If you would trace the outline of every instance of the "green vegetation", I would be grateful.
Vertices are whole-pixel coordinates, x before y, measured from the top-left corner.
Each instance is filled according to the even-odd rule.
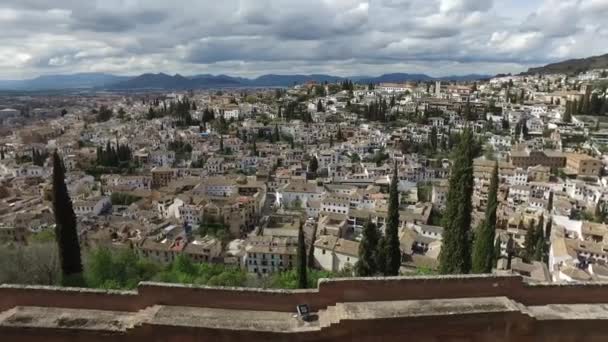
[[[211,217],[204,219],[199,225],[198,231],[201,236],[211,236],[216,238],[224,242],[230,238],[229,227],[224,223],[223,219],[218,222]]]
[[[498,204],[497,196],[498,190],[498,165],[496,162],[491,177],[491,183],[489,189],[487,206],[484,219],[477,231],[473,247],[472,260],[472,273],[490,273],[495,265],[493,263],[496,258],[494,255],[494,245],[496,225],[496,212]]]
[[[307,258],[305,244],[304,236],[303,227],[302,223],[300,223],[298,235],[297,260],[297,280],[298,288],[303,289],[308,288],[307,267]]]
[[[58,247],[62,273],[62,283],[65,285],[81,285],[82,266],[79,241],[78,238],[76,218],[65,182],[65,173],[62,161],[56,150],[53,156],[53,210],[55,217],[56,226],[55,231]]]
[[[348,271],[335,274],[330,272],[311,269],[307,269],[307,280],[304,288],[301,285],[297,270],[291,270],[271,275],[262,286],[267,288],[286,289],[311,288],[316,288],[319,280],[323,278],[332,278],[336,277],[349,276]]]
[[[358,255],[359,259],[355,266],[355,272],[357,276],[364,277],[372,276],[378,274],[378,268],[376,263],[378,244],[380,237],[380,235],[376,225],[371,222],[371,216],[367,221],[362,234],[362,239],[359,245]]]
[[[116,253],[104,248],[92,251],[88,258],[86,266],[85,278],[88,286],[96,288],[115,289],[134,289],[140,281],[152,281],[217,286],[243,286],[246,281],[246,273],[240,269],[219,265],[193,262],[185,255],[178,256],[171,264],[164,266],[148,261],[137,256],[133,251],[128,249]]]
[[[96,114],[96,121],[99,122],[105,122],[111,119],[111,118],[113,114],[113,110],[104,105],[100,106],[99,110],[94,110],[93,113]]]
[[[444,229],[443,243],[439,258],[440,264],[439,270],[441,274],[468,274],[471,268],[471,257],[470,234],[472,204],[473,182],[473,159],[475,154],[473,150],[475,143],[472,132],[467,128],[462,134],[456,155],[449,183],[446,208],[443,225]]]
[[[41,167],[44,166],[44,163],[47,159],[49,155],[46,151],[42,151],[42,152],[36,149],[32,149],[32,162],[33,164]]]
[[[388,214],[385,233],[386,234],[384,247],[386,251],[385,255],[386,259],[386,266],[383,273],[387,276],[394,276],[398,275],[401,264],[401,258],[400,243],[398,234],[399,226],[399,205],[398,182],[397,166],[395,163],[393,174],[390,185]]]
[[[117,144],[117,148],[114,148],[108,141],[105,149],[102,147],[98,147],[96,153],[96,163],[98,166],[109,167],[113,167],[121,169],[131,167],[130,163],[132,159],[132,153],[130,147],[126,145]]]

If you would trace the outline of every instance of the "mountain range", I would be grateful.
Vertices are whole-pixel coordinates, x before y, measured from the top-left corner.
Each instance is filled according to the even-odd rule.
[[[570,75],[574,75],[583,72],[594,69],[608,69],[608,54],[596,56],[585,58],[568,60],[556,63],[549,64],[542,67],[530,68],[525,74],[539,74],[561,73]]]
[[[355,82],[364,83],[400,82],[411,81],[433,81],[437,80],[468,81],[490,78],[486,75],[475,75],[453,76],[436,78],[423,74],[392,73],[375,77],[365,76],[343,77],[319,74],[305,75],[280,75],[270,74],[251,79],[224,75],[201,74],[192,76],[170,75],[163,73],[148,73],[137,76],[119,76],[102,73],[80,73],[68,75],[47,75],[25,80],[14,80],[0,81],[0,90],[20,90],[24,91],[35,90],[68,89],[126,90],[160,89],[165,90],[173,89],[178,90],[223,87],[282,87],[305,83],[309,81],[334,83],[349,79]]]

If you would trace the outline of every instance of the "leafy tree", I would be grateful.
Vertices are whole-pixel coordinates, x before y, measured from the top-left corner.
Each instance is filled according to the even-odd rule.
[[[50,236],[49,240],[46,236],[43,240],[31,239],[27,245],[17,244],[6,244],[0,245],[0,284],[8,283],[30,285],[60,285],[61,277],[61,271],[56,242],[54,244],[54,236]]]
[[[298,235],[297,258],[297,262],[298,288],[303,289],[308,288],[307,273],[307,264],[306,260],[307,260],[305,244],[303,228],[302,223],[300,224]]]
[[[495,264],[493,264],[495,258],[493,254],[493,246],[495,238],[496,222],[496,213],[498,202],[497,198],[498,186],[498,165],[496,162],[491,177],[491,182],[488,194],[488,200],[484,219],[476,235],[473,247],[472,260],[472,273],[490,273]]]
[[[386,228],[386,261],[385,276],[398,275],[401,264],[401,258],[400,243],[398,234],[399,226],[399,202],[398,183],[397,164],[394,165],[394,170],[390,185],[388,214]]]
[[[53,208],[56,226],[56,235],[63,277],[62,282],[66,285],[79,285],[79,277],[82,273],[82,266],[79,241],[76,223],[76,216],[74,213],[72,203],[65,182],[64,167],[61,159],[56,150],[53,155]]]
[[[376,226],[369,217],[364,228],[358,252],[359,259],[355,266],[356,275],[362,277],[372,276],[378,273],[376,262],[376,256],[378,248],[379,236],[378,230]]]
[[[473,170],[472,166],[474,153],[473,146],[475,144],[472,132],[467,127],[464,131],[461,136],[449,183],[446,209],[444,219],[444,234],[443,243],[439,258],[440,262],[439,272],[443,274],[464,274],[469,273],[471,266],[470,227],[471,221],[473,182]]]
[[[110,120],[113,114],[113,110],[104,105],[102,105],[97,113],[96,120],[99,122],[104,122]]]

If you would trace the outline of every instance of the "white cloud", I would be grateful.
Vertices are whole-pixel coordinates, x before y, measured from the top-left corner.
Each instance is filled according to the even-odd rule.
[[[3,0],[0,4],[0,72],[3,78],[28,77],[40,74],[86,71],[101,71],[132,75],[139,72],[219,73],[252,76],[272,72],[322,72],[346,75],[397,72],[422,72],[434,74],[517,72],[532,66],[567,58],[606,53],[602,48],[608,45],[608,30],[605,25],[608,8],[607,0],[515,0],[504,2],[485,0],[235,0],[209,1],[179,0],[85,0]]]

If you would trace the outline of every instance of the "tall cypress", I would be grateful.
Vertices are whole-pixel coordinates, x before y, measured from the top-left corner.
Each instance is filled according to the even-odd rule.
[[[303,289],[307,288],[307,264],[306,260],[307,260],[303,227],[301,223],[300,225],[298,235],[297,258],[297,270],[298,288]]]
[[[385,276],[394,276],[399,274],[399,270],[401,263],[401,257],[400,244],[398,235],[399,221],[399,204],[398,183],[397,166],[395,162],[393,176],[390,184],[389,201],[387,222],[385,231],[386,235],[386,263]]]
[[[474,138],[472,132],[468,128],[463,131],[458,147],[457,153],[450,178],[447,198],[447,202],[443,225],[444,229],[443,243],[439,258],[440,264],[439,271],[443,274],[465,274],[470,272],[471,266],[470,228],[471,222],[473,183],[473,152]]]
[[[433,152],[435,152],[437,151],[438,143],[437,132],[437,128],[433,126],[430,131],[429,136],[429,143]]]
[[[488,200],[484,220],[477,232],[473,247],[472,262],[472,273],[490,273],[495,264],[493,264],[494,260],[494,252],[493,247],[495,238],[496,220],[496,213],[498,202],[497,198],[498,186],[498,164],[496,163],[492,173],[490,186],[488,194]]]
[[[82,274],[82,266],[80,248],[78,237],[76,219],[71,200],[65,182],[65,177],[63,163],[56,150],[53,155],[53,207],[56,225],[55,230],[61,264],[64,285],[74,285],[74,281]]]
[[[358,252],[359,259],[355,266],[356,275],[362,277],[371,276],[375,275],[378,271],[376,263],[376,256],[378,247],[379,237],[378,231],[376,226],[372,221],[370,216],[364,228]]]
[[[546,258],[546,240],[544,235],[545,229],[542,217],[537,226],[535,234],[536,236],[536,244],[534,247],[534,252],[532,256],[532,260],[537,261],[543,262]]]
[[[534,256],[534,253],[538,238],[537,233],[535,220],[532,219],[529,223],[525,237],[525,244],[523,252],[522,259],[527,262],[531,262]],[[542,219],[541,215],[541,221],[538,225],[543,226]]]

